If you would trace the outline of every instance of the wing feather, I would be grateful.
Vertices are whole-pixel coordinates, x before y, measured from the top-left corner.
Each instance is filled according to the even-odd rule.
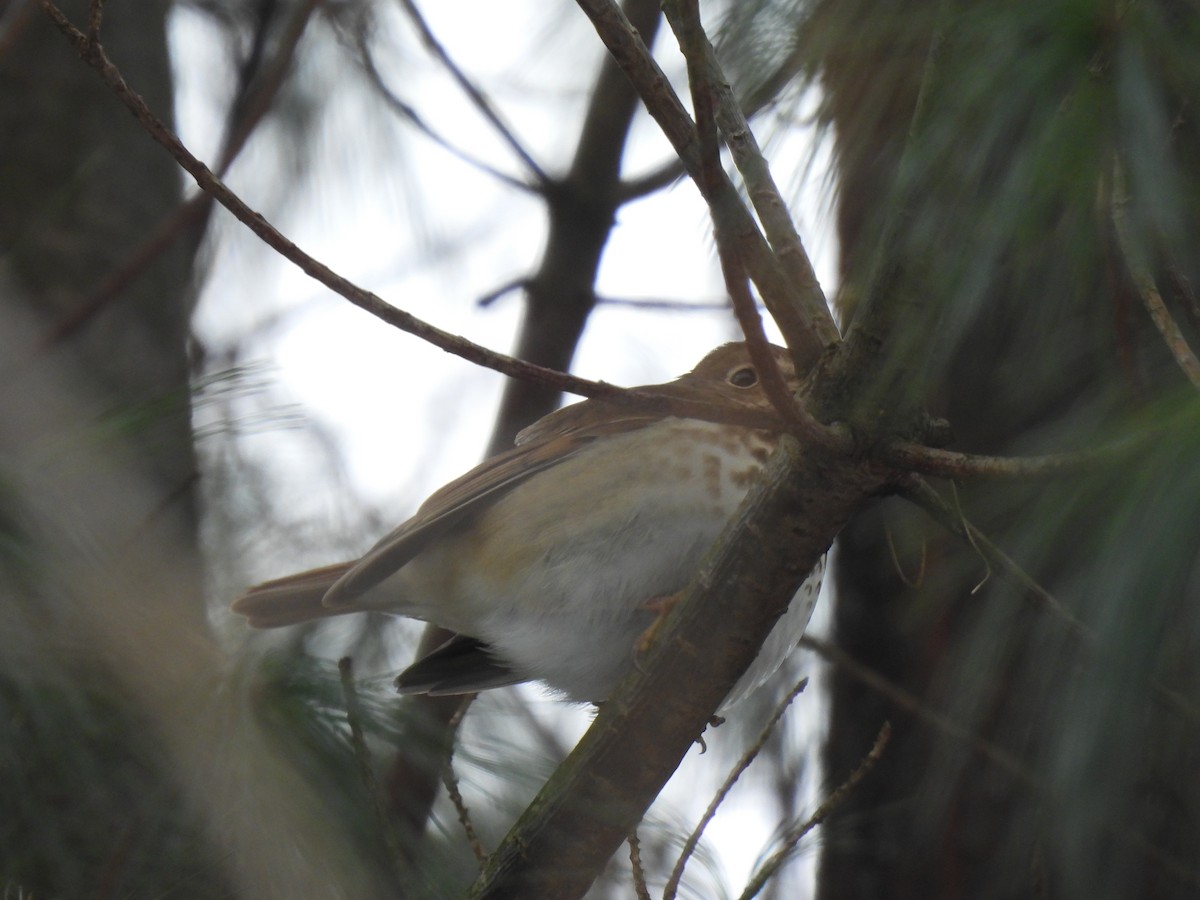
[[[489,459],[431,495],[412,518],[382,538],[329,589],[322,601],[326,607],[344,606],[383,581],[411,560],[429,543],[472,515],[476,514],[534,475],[577,455],[597,438],[639,429],[661,419],[638,414],[591,423],[582,409],[594,401],[585,401],[558,411],[537,424],[546,425],[557,416],[560,428],[552,432],[544,428],[514,448]]]

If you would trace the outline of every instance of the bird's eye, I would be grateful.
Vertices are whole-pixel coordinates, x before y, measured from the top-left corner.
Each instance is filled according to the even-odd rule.
[[[758,375],[754,368],[750,366],[746,366],[737,369],[730,373],[727,379],[728,383],[736,387],[743,388],[748,388],[752,387],[758,383]]]

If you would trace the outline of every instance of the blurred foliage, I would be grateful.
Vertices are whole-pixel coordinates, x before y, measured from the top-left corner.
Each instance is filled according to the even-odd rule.
[[[8,672],[0,682],[0,829],[0,888],[5,896],[46,897],[132,897],[215,898],[232,896],[190,809],[183,806],[171,773],[171,760],[154,736],[156,728],[133,712],[123,698],[114,697],[104,672],[77,670],[70,681],[37,678],[27,671],[15,678]]]
[[[835,686],[829,767],[855,759],[882,717],[904,716],[877,777],[828,827],[820,896],[1187,896],[1200,885],[1200,787],[1194,749],[1200,741],[1200,684],[1196,682],[1197,437],[1200,403],[1152,322],[1134,276],[1143,263],[1192,348],[1200,345],[1200,322],[1190,287],[1200,272],[1193,239],[1200,225],[1200,135],[1194,114],[1200,91],[1195,49],[1200,16],[1193,3],[919,1],[889,4],[820,0],[809,5],[799,33],[809,75],[824,89],[821,119],[835,136],[843,255],[841,310],[848,323],[861,322],[874,303],[898,305],[875,382],[886,392],[897,383],[954,426],[958,449],[1015,455],[1098,447],[1131,433],[1147,436],[1140,448],[1099,469],[1057,479],[960,480],[942,493],[1051,592],[1076,624],[1044,607],[989,568],[978,552],[892,501],[856,521],[843,535],[835,637],[853,655],[1020,766],[1007,772],[969,742],[918,722],[845,678]],[[1130,240],[1119,241],[1114,217],[1125,212]]]

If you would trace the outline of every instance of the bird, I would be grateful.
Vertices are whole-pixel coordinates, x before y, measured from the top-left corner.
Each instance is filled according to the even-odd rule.
[[[777,443],[783,419],[776,428],[707,421],[670,414],[671,401],[701,400],[733,413],[773,413],[745,341],[714,348],[690,372],[671,382],[638,389],[665,398],[667,413],[600,397],[563,407],[518,433],[514,448],[492,457],[432,494],[410,519],[386,535],[360,558],[265,582],[244,594],[230,607],[254,628],[274,628],[326,617],[366,611],[391,613],[433,623],[456,635],[399,674],[395,683],[401,694],[465,694],[535,680],[571,701],[602,703],[630,670],[661,617],[687,585]],[[802,636],[817,598],[824,568],[823,557],[797,592],[754,663],[722,704],[725,709],[771,675]],[[800,383],[787,349],[771,346],[772,359],[791,389]]]

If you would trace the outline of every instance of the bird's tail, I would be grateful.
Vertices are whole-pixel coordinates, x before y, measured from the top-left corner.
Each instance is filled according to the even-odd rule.
[[[232,611],[245,617],[251,627],[263,629],[285,626],[320,618],[356,611],[356,607],[341,606],[334,608],[324,606],[322,600],[328,590],[350,567],[352,563],[339,563],[266,582],[252,588],[231,605]]]

